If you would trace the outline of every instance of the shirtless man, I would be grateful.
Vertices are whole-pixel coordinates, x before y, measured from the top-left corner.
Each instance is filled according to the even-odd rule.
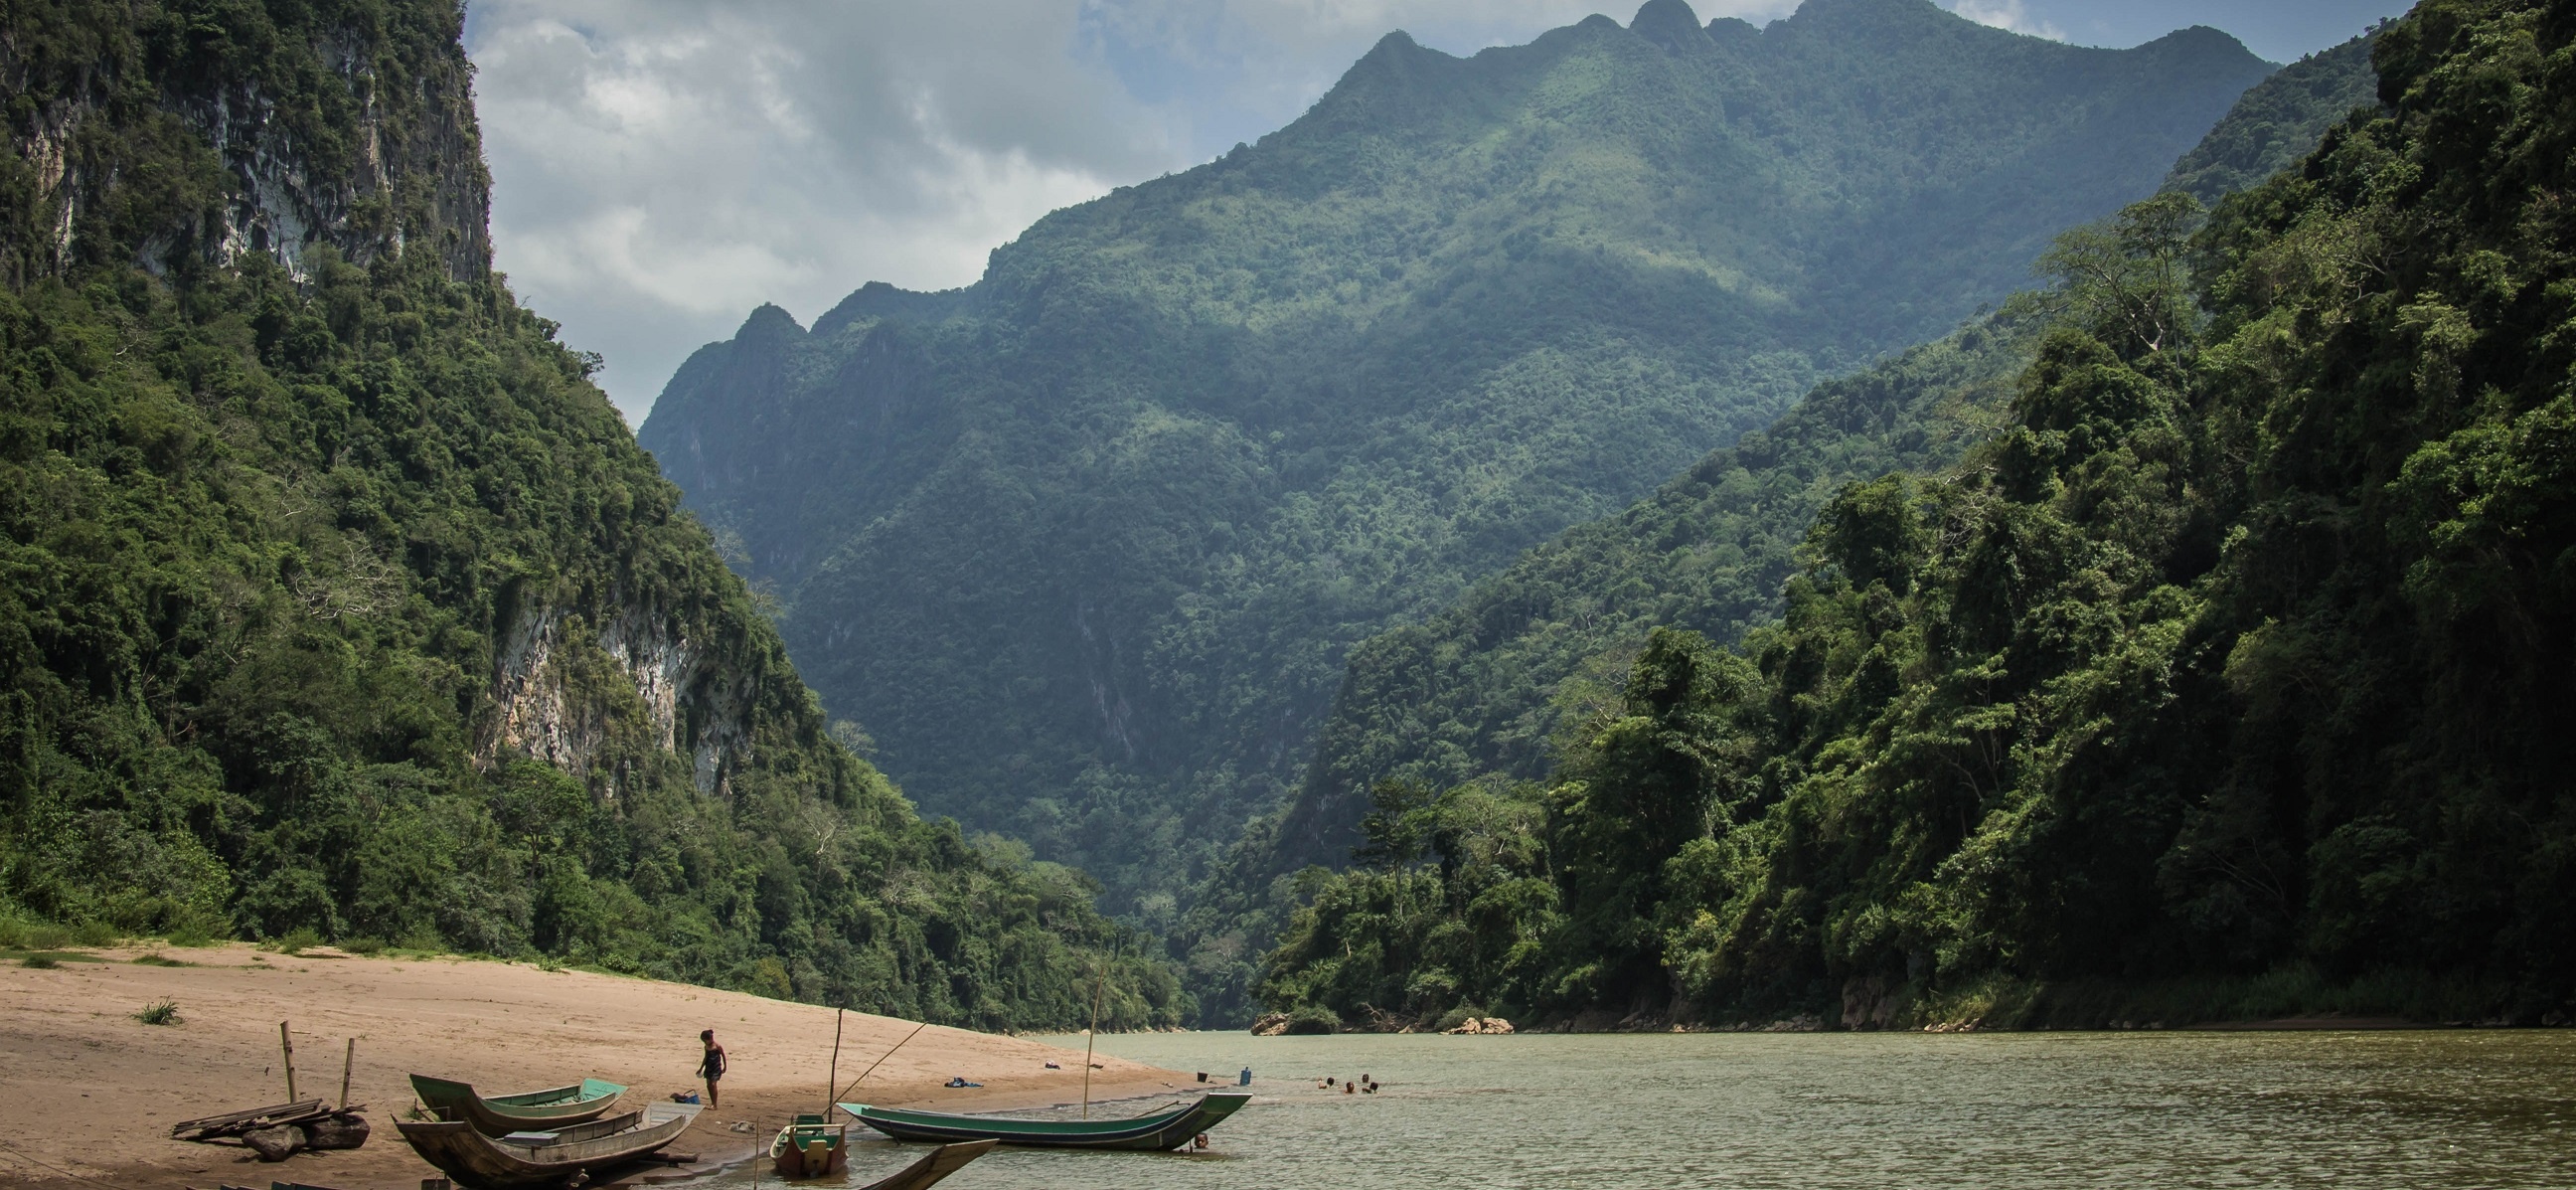
[[[715,1041],[713,1030],[702,1030],[701,1038],[704,1049],[701,1063],[698,1072],[705,1082],[707,1090],[707,1106],[711,1110],[719,1106],[718,1084],[726,1070],[726,1051]]]

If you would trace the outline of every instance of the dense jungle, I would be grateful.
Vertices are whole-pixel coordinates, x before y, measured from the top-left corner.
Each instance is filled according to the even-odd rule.
[[[887,779],[836,741],[765,617],[589,377],[598,364],[516,300],[489,264],[487,197],[455,4],[442,0],[51,2],[11,6],[1,64],[16,150],[0,175],[0,586],[0,927],[274,940],[542,958],[991,1028],[1081,1025],[1098,961],[1123,964],[1110,1017],[1123,1028],[1175,1023],[1191,1012],[1173,972],[1092,907],[1097,884],[1018,845],[923,820]]]
[[[2557,5],[2436,1],[2377,33],[2378,95],[2292,168],[2207,210],[2172,192],[2065,235],[2044,261],[2056,283],[2010,308],[2030,353],[2000,394],[2004,421],[1945,468],[1840,483],[1799,542],[1781,619],[1723,647],[1698,630],[1657,626],[1561,722],[1539,777],[1379,781],[1358,824],[1361,867],[1310,877],[1257,995],[1316,1024],[1413,1025],[1489,1010],[1616,1022],[1817,1019],[1850,1027],[2225,1019],[2324,1011],[2447,1019],[2565,1021],[2574,973],[2550,937],[2572,891],[2564,679],[2570,648],[2565,236],[2555,221],[2571,129],[2567,64],[2576,26]]]

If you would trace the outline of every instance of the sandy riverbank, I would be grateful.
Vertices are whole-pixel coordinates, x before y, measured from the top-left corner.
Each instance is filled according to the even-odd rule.
[[[671,1148],[715,1158],[746,1153],[754,1136],[727,1128],[733,1122],[776,1122],[822,1103],[835,1023],[832,1010],[683,985],[490,961],[274,955],[236,945],[160,952],[191,967],[136,965],[136,950],[90,951],[109,962],[66,961],[51,971],[0,964],[0,1185],[78,1185],[75,1176],[138,1189],[297,1181],[355,1188],[414,1187],[433,1174],[390,1126],[393,1115],[412,1106],[408,1072],[444,1074],[498,1093],[596,1076],[631,1086],[630,1101],[691,1088],[700,1028],[715,1028],[732,1061],[722,1103]],[[1068,1101],[1081,1095],[1082,1054],[1012,1038],[933,1026],[879,1067],[853,1099],[976,1111]],[[299,1095],[337,1098],[346,1039],[358,1039],[350,1101],[365,1103],[375,1133],[363,1149],[260,1165],[243,1150],[168,1140],[172,1122],[285,1100],[277,1025],[293,1022]],[[845,1083],[914,1028],[911,1022],[850,1012],[845,1017],[840,1079]],[[1103,1056],[1093,1076],[1094,1100],[1156,1094],[1191,1082],[1189,1076]],[[131,1014],[163,998],[177,1001],[181,1024],[147,1027]],[[982,1090],[943,1090],[940,1084],[957,1075],[986,1084]]]

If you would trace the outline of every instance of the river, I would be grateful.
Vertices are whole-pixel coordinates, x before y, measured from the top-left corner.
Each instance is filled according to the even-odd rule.
[[[2576,1030],[2277,1033],[1777,1034],[1249,1037],[1241,1032],[1104,1036],[1103,1051],[1231,1083],[1249,1065],[1255,1101],[1214,1131],[1207,1155],[997,1151],[943,1184],[956,1190],[1372,1190],[1383,1187],[1657,1188],[1679,1186],[1837,1188],[2218,1187],[2576,1188]],[[873,1141],[854,1146],[851,1186],[882,1176],[917,1151]],[[1384,1088],[1376,1095],[1345,1095],[1316,1081],[1370,1075]]]

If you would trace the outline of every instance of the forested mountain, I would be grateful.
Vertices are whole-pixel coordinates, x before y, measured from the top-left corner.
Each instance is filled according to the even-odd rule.
[[[2377,103],[2377,77],[2371,65],[2372,37],[2365,35],[2285,67],[2245,94],[2201,143],[2175,164],[2165,188],[2189,194],[2206,205],[2263,182],[2309,153],[2324,133],[2356,109]]]
[[[182,935],[295,936],[554,958],[987,1027],[1073,1025],[1084,1019],[1092,959],[1124,939],[1093,910],[1084,876],[922,821],[883,776],[836,744],[770,626],[589,377],[598,360],[561,345],[488,268],[487,197],[455,0],[40,0],[8,7],[0,48],[12,150],[0,174],[0,758],[0,915]],[[1189,1008],[1169,969],[1131,959],[1113,1013],[1129,1026],[1178,1021]]]
[[[1550,769],[1553,737],[1563,722],[1578,721],[1618,688],[1651,629],[1679,625],[1727,642],[1779,617],[1780,595],[1815,515],[1845,482],[1889,473],[1936,471],[1995,430],[2032,343],[2021,319],[2005,314],[1816,389],[1780,420],[1719,451],[1621,515],[1571,528],[1472,588],[1458,606],[1364,642],[1353,651],[1342,690],[1321,730],[1307,784],[1284,813],[1270,875],[1317,863],[1342,867],[1358,844],[1370,785],[1387,779],[1447,787],[1485,776],[1538,779]]]
[[[1364,1020],[1413,1021],[1478,1007],[1594,1020],[1760,1020],[1809,1013],[1850,1026],[2198,1019],[2334,1009],[2448,1019],[2563,1020],[2576,1003],[2576,961],[2560,939],[2576,893],[2568,670],[2576,660],[2576,395],[2569,391],[2576,266],[2561,208],[2576,136],[2576,16],[2534,0],[2428,0],[2376,39],[2379,108],[2356,113],[2294,169],[2203,213],[2172,193],[2061,239],[2004,430],[1937,475],[1851,482],[1815,518],[1781,621],[1728,650],[1680,629],[1654,632],[1611,695],[1568,730],[1545,784],[1383,785],[1365,824],[1367,869],[1320,885],[1267,968],[1266,999]]]
[[[1816,0],[1764,29],[1731,19],[1702,24],[1680,0],[1653,0],[1625,27],[1598,16],[1522,45],[1455,59],[1390,34],[1300,120],[1211,164],[1053,214],[998,251],[975,286],[935,296],[868,286],[807,328],[768,308],[678,373],[640,433],[740,565],[784,600],[783,631],[806,676],[930,810],[1026,837],[1046,856],[1083,864],[1148,921],[1297,781],[1352,642],[1453,601],[1467,584],[1568,525],[1612,513],[1854,363],[1939,334],[2020,285],[2051,234],[2143,197],[2268,67],[2223,34],[2198,28],[2128,51],[2081,49],[1984,28],[1921,0]]]
[[[1471,588],[1455,606],[1356,646],[1331,712],[1318,732],[1315,760],[1275,834],[1275,852],[1236,883],[1263,882],[1313,862],[1340,867],[1357,844],[1368,785],[1385,778],[1444,787],[1489,774],[1530,780],[1546,775],[1551,736],[1617,682],[1653,627],[1683,627],[1726,645],[1779,616],[1782,590],[1815,515],[1840,484],[1892,472],[1938,471],[1994,428],[2032,341],[2022,314],[1997,317],[1851,377],[1825,383],[1766,431],[1716,453],[1619,516],[1574,527]],[[2166,185],[2211,203],[2298,163],[2333,124],[2377,100],[2366,37],[2287,66],[2251,90],[2171,172]]]

